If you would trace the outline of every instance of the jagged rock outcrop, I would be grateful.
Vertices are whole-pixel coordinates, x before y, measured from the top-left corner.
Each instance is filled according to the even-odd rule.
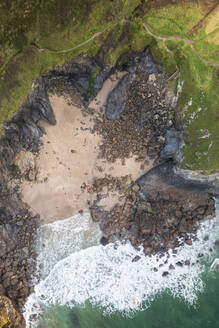
[[[126,74],[119,82],[116,88],[114,88],[108,97],[107,101],[106,112],[106,118],[110,120],[116,120],[124,110],[125,108],[128,96],[128,92],[130,85],[130,74]]]
[[[112,211],[103,217],[97,212],[101,221],[101,225],[104,235],[104,243],[111,242],[118,240],[130,240],[133,246],[137,247],[143,245],[146,254],[152,254],[166,252],[169,248],[173,249],[183,244],[192,245],[194,240],[196,240],[196,232],[203,220],[210,220],[215,217],[215,209],[214,200],[212,196],[206,192],[201,192],[193,185],[189,188],[177,187],[168,183],[159,172],[159,168],[152,170],[136,181],[136,182],[129,191],[124,205],[116,205]]]
[[[25,323],[24,319],[20,313],[16,310],[11,301],[11,300],[4,296],[0,296],[0,328],[23,328],[25,327]]]
[[[182,155],[180,151],[180,146],[182,142],[179,132],[174,129],[170,129],[169,131],[168,129],[165,135],[165,145],[160,154],[159,160],[160,162],[164,162],[171,159],[174,160],[175,163],[179,163],[181,161],[182,157]]]

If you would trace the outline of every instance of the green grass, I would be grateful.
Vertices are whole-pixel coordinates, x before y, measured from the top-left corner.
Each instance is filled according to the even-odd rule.
[[[130,24],[129,28],[129,37],[130,45],[132,50],[141,50],[143,49],[152,43],[153,38],[149,35],[145,33],[145,30],[142,23],[140,18],[134,18],[132,23]]]
[[[189,45],[185,41],[176,40],[166,41],[165,44],[172,54],[168,53],[162,41],[157,39],[151,44],[153,56],[164,65],[169,73],[173,72],[176,68],[176,63],[180,70],[180,78],[183,82],[182,92],[179,97],[179,107],[178,114],[179,118],[184,120],[185,124],[185,145],[182,150],[184,154],[184,159],[181,167],[201,171],[202,173],[219,172],[219,116],[218,71],[213,67],[204,63],[198,57]],[[203,15],[198,4],[169,5],[164,8],[150,10],[143,19],[148,25],[153,33],[162,37],[175,36],[181,36],[194,40],[194,46],[202,59],[218,63],[219,46],[215,41],[218,34],[218,27],[206,35],[206,25],[209,21],[200,28],[197,33],[191,36],[188,33],[193,26],[196,25]],[[210,134],[210,138],[203,138],[203,132],[206,128]],[[188,103],[192,98],[192,105],[188,107]]]
[[[69,13],[63,23],[60,14],[60,0],[48,0],[43,12],[39,9],[36,13],[34,20],[25,34],[27,44],[20,50],[11,44],[3,44],[8,50],[9,55],[11,52],[11,59],[9,56],[2,60],[0,70],[1,74],[0,85],[0,124],[11,117],[18,109],[31,89],[33,79],[45,73],[56,66],[62,64],[66,61],[81,53],[87,53],[90,55],[95,55],[101,46],[112,25],[113,26],[121,19],[125,10],[124,5],[126,0],[118,0],[113,3],[109,1],[86,1],[80,2],[72,0],[68,0],[68,4],[77,3]],[[72,48],[92,37],[95,32],[102,31],[106,29],[105,33],[83,46],[73,51],[60,54],[47,51],[40,52],[30,44],[34,43],[40,47],[50,48],[53,50],[59,50]]]
[[[13,66],[16,67],[16,80],[14,80],[13,74],[13,70],[7,72],[7,79],[0,81],[0,88],[5,96],[2,98],[1,105],[0,113],[1,113],[0,119],[0,123],[10,118],[15,111],[19,108],[27,94],[30,92],[33,79],[39,76],[44,74],[56,66],[62,64],[66,61],[79,54],[83,52],[87,52],[94,55],[99,48],[98,41],[94,43],[89,43],[82,47],[74,51],[67,53],[62,54],[55,53],[51,53],[47,51],[43,52],[39,52],[37,49],[28,47],[11,62],[9,69]],[[10,91],[12,86],[12,91],[16,89],[16,93]]]
[[[114,33],[112,41],[112,46],[110,50],[106,53],[105,59],[111,66],[115,65],[120,55],[126,52],[131,51],[142,50],[151,44],[152,40],[152,37],[148,35],[143,27],[141,20],[135,17],[131,23],[121,24],[114,29]],[[123,37],[124,34],[124,39]]]
[[[183,148],[184,158],[182,165],[183,168],[189,168],[195,170],[200,170],[204,173],[206,171],[217,171],[219,168],[219,116],[218,103],[219,99],[217,87],[218,83],[217,70],[211,66],[205,64],[198,58],[189,45],[181,42],[180,46],[176,47],[174,52],[176,60],[181,72],[181,81],[184,81],[182,92],[179,99],[180,117],[184,116],[186,137],[185,138],[185,147]],[[202,131],[207,129],[209,132],[211,137],[204,139]],[[182,114],[182,110],[189,102],[192,98],[192,105]]]
[[[156,9],[158,8],[151,9],[145,18],[146,22],[155,34],[165,37],[176,35],[181,36],[188,37],[188,33],[193,26],[198,23],[202,16],[198,2],[196,3],[180,3],[176,5],[168,5],[162,8]]]
[[[166,50],[164,45],[162,41],[158,40],[154,41],[151,45],[151,49],[153,57],[159,62],[163,64],[164,65],[166,70],[169,74],[173,74],[177,69],[176,61],[175,60],[174,56],[173,56]]]
[[[219,64],[219,45],[212,43],[210,38],[217,35],[219,41],[219,29],[213,33],[207,37],[207,35],[204,39],[200,39],[196,41],[195,41],[194,45],[201,58],[205,59],[205,60],[214,62]]]
[[[30,92],[33,79],[43,74],[79,54],[85,53],[91,56],[96,54],[107,38],[111,38],[111,43],[105,55],[105,61],[112,66],[116,64],[120,55],[129,51],[140,50],[150,46],[155,59],[164,65],[168,73],[172,74],[178,67],[180,71],[180,81],[184,83],[180,96],[178,114],[180,119],[183,118],[185,123],[185,139],[183,168],[189,168],[195,170],[200,170],[204,173],[219,171],[219,118],[218,71],[213,67],[202,62],[186,42],[178,40],[162,41],[150,36],[143,27],[142,22],[147,23],[153,33],[162,37],[175,36],[188,38],[194,41],[194,46],[202,59],[218,63],[219,55],[217,14],[213,13],[195,34],[189,35],[191,28],[196,25],[203,16],[200,5],[200,1],[185,2],[168,5],[162,8],[150,9],[142,18],[134,16],[135,9],[144,2],[137,0],[132,1],[124,0],[107,1],[103,0],[66,0],[64,6],[62,0],[45,0],[42,7],[41,0],[23,0],[11,1],[12,5],[3,0],[0,6],[0,27],[4,26],[0,31],[0,124],[12,116],[22,103],[26,96]],[[55,53],[47,51],[39,51],[30,44],[36,44],[40,47],[58,51],[74,47],[87,40],[95,33],[104,30],[106,31],[95,39],[83,46],[67,53]],[[91,94],[95,76],[91,76],[89,94]],[[203,139],[203,132],[206,128],[210,134],[209,138]],[[121,20],[125,13],[129,22],[117,23]],[[169,88],[176,87],[177,83],[171,82]],[[21,16],[29,5],[25,18]],[[209,25],[213,23],[214,28],[209,30]],[[191,98],[193,104],[187,106]],[[147,0],[144,4],[146,10]]]
[[[181,94],[179,100],[179,116],[185,120],[185,145],[183,149],[184,156],[184,160],[182,164],[182,168],[189,168],[195,170],[200,170],[204,172],[210,170],[215,171],[219,169],[219,121],[218,100],[219,100],[217,87],[218,83],[217,76],[217,69],[203,63],[192,50],[190,46],[185,43],[180,42],[180,46],[176,47],[173,51],[179,68],[181,73],[181,81],[184,82]],[[202,130],[207,130],[209,131],[210,137],[206,139],[202,138],[203,136]],[[192,98],[192,105],[188,106],[188,110],[182,111],[189,102]]]
[[[184,86],[180,101],[181,109],[192,97],[192,104],[186,112],[184,118],[187,125],[186,129],[187,135],[185,139],[185,147],[183,148],[184,156],[184,160],[182,166],[185,168],[190,168],[194,170],[209,171],[217,171],[219,168],[219,116],[218,101],[219,99],[217,87],[218,81],[217,76],[218,72],[212,68],[205,67],[206,75],[202,73],[203,78],[205,76],[206,80],[203,81],[199,79],[199,81],[189,78],[188,69],[189,69],[187,65],[188,70],[185,68],[184,74],[182,74],[182,79],[184,79]],[[207,129],[210,134],[209,138],[204,139],[202,131]],[[197,71],[200,69],[194,60],[191,65],[193,71],[196,64]],[[190,119],[196,114],[193,120]],[[197,109],[201,109],[199,113]]]
[[[134,18],[133,15],[133,13],[137,6],[140,5],[141,1],[142,0],[126,0],[125,8],[126,18],[126,19],[130,19]]]

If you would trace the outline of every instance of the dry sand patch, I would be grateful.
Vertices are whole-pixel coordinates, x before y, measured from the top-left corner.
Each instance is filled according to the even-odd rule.
[[[142,162],[136,162],[134,156],[125,160],[125,164],[118,160],[114,163],[110,163],[103,159],[98,158],[99,148],[102,141],[101,136],[93,131],[94,119],[96,114],[84,116],[81,109],[68,103],[64,97],[59,97],[55,95],[50,97],[57,123],[54,127],[45,122],[40,122],[41,126],[45,129],[46,133],[42,138],[43,146],[36,158],[37,177],[35,181],[30,181],[24,180],[21,188],[23,199],[32,209],[40,214],[42,219],[48,222],[72,216],[81,210],[88,211],[90,206],[97,196],[95,192],[91,193],[86,189],[81,188],[82,185],[92,185],[93,179],[102,178],[107,174],[116,177],[121,177],[129,174],[133,181],[152,166],[151,161],[146,169],[143,170],[141,166]],[[104,106],[108,95],[124,73],[119,76],[114,76],[106,81],[94,101],[92,101],[89,107],[93,108],[96,113]],[[106,209],[110,209],[118,202],[119,196],[118,191],[111,191],[101,200],[101,204]]]

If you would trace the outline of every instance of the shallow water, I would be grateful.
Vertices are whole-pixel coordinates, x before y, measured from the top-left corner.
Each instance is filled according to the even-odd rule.
[[[53,328],[57,327],[70,328],[70,327],[79,328],[161,328],[218,328],[219,324],[219,277],[210,275],[205,277],[206,287],[204,293],[200,294],[196,308],[187,306],[183,301],[177,300],[169,295],[164,293],[163,295],[157,296],[155,300],[147,310],[136,312],[132,318],[125,317],[119,314],[115,314],[111,316],[103,315],[99,308],[94,308],[88,304],[84,307],[77,307],[72,310],[66,307],[56,307],[48,309],[44,319],[38,327]]]
[[[179,247],[177,255],[171,252],[160,258],[156,256],[144,256],[142,250],[138,252],[129,244],[110,244],[105,247],[98,245],[99,231],[89,220],[88,214],[82,217],[76,217],[50,225],[46,225],[44,231],[41,231],[41,245],[39,262],[44,264],[44,278],[35,289],[35,294],[31,295],[26,305],[25,315],[28,323],[32,314],[41,313],[41,318],[35,326],[48,328],[59,327],[69,328],[74,327],[87,328],[110,327],[144,327],[148,328],[195,327],[218,327],[219,317],[219,275],[212,273],[209,269],[213,259],[219,255],[219,250],[214,247],[214,242],[219,235],[219,203],[218,205],[217,218],[208,223],[204,223],[198,234],[199,240],[188,246]],[[176,263],[187,259],[191,262],[190,266],[177,267]],[[137,254],[142,258],[137,262],[131,262]],[[166,277],[161,276],[165,270],[170,274]],[[203,238],[209,234],[209,240],[204,242]],[[174,265],[175,270],[169,270],[170,264]],[[155,266],[159,271],[154,272]],[[208,250],[214,248],[213,252]]]

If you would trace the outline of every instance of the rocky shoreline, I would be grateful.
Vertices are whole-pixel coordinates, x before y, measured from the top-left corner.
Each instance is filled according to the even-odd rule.
[[[166,184],[162,177],[165,171],[171,171],[172,163],[166,163],[151,170],[144,176],[136,181],[127,193],[127,197],[124,206],[117,205],[102,221],[102,229],[105,235],[102,240],[103,243],[119,240],[130,240],[133,246],[137,248],[142,244],[146,255],[166,252],[170,249],[174,249],[184,244],[191,245],[196,238],[196,232],[200,224],[204,220],[209,220],[215,217],[214,200],[209,194],[200,192],[195,189],[186,190],[183,188],[176,188],[175,186]]]
[[[120,58],[120,66],[111,69],[97,58],[78,57],[35,81],[33,90],[17,114],[9,121],[5,123],[5,132],[0,141],[0,188],[1,192],[0,203],[0,297],[5,296],[11,299],[16,308],[21,310],[28,295],[33,291],[35,266],[35,248],[36,230],[40,223],[39,215],[34,214],[21,198],[19,187],[20,172],[14,163],[15,155],[24,149],[37,154],[42,145],[41,138],[45,132],[38,123],[41,119],[55,126],[56,120],[48,96],[48,91],[70,97],[70,101],[75,101],[76,94],[85,106],[96,96],[106,78],[116,71],[128,71],[108,98],[105,115],[103,110],[100,114],[101,119],[97,120],[94,128],[106,141],[101,149],[100,156],[111,162],[118,158],[122,160],[133,155],[142,160],[147,156],[154,161],[154,168],[136,181],[132,181],[122,189],[123,205],[117,204],[112,211],[107,213],[97,204],[101,196],[102,185],[112,183],[111,179],[98,182],[91,187],[100,188],[99,197],[91,206],[91,213],[94,220],[99,221],[103,233],[102,244],[118,240],[129,240],[136,248],[142,243],[146,254],[161,253],[185,243],[192,246],[192,240],[196,238],[196,232],[200,221],[215,217],[214,196],[219,195],[219,189],[210,182],[202,182],[180,176],[176,171],[181,158],[180,150],[181,134],[177,129],[176,110],[176,103],[173,96],[168,93],[168,76],[151,58],[150,51],[141,52]],[[20,327],[16,324],[12,327]]]

